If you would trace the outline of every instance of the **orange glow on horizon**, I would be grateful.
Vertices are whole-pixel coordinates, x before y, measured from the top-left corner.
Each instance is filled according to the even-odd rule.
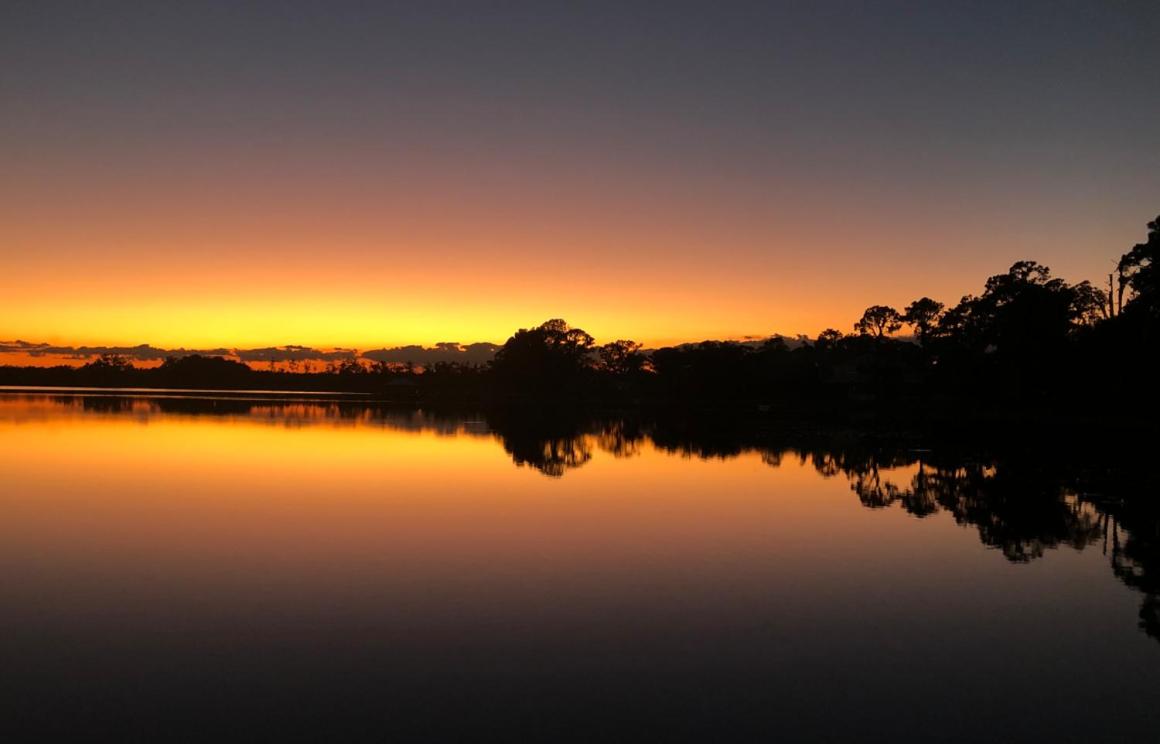
[[[703,38],[699,19],[686,49],[651,24],[613,44],[617,23],[575,48],[545,42],[572,26],[546,26],[538,47],[436,33],[450,17],[403,32],[404,20],[385,11],[377,34],[361,23],[330,36],[288,34],[297,45],[278,46],[279,31],[248,19],[216,45],[166,43],[169,31],[194,31],[205,18],[191,9],[191,19],[139,34],[169,14],[131,12],[113,36],[82,33],[91,19],[46,26],[37,21],[5,44],[12,81],[0,119],[0,340],[73,345],[254,348],[292,344],[323,348],[504,341],[517,329],[561,317],[604,342],[627,337],[650,346],[713,339],[847,332],[870,304],[904,305],[925,295],[951,305],[1018,260],[1035,259],[1069,281],[1103,285],[1116,259],[1138,241],[1155,211],[1157,169],[1141,154],[1156,152],[1140,101],[1151,101],[1147,59],[1097,76],[1088,62],[1079,67],[1087,96],[1063,83],[1029,46],[1025,74],[986,77],[1006,94],[970,107],[938,71],[954,61],[920,43],[915,72],[932,79],[904,86],[889,64],[863,76],[840,74],[825,51],[887,43],[876,63],[906,58],[894,40],[858,32],[855,47],[837,46],[831,23],[813,44],[780,19]],[[1077,57],[1106,64],[1150,47],[1121,44]],[[977,64],[999,58],[990,50],[969,56],[959,82],[982,80]],[[803,55],[791,66],[770,53],[779,34]],[[494,33],[518,29],[495,14]],[[755,47],[736,43],[751,30]]]
[[[626,244],[620,257],[614,249],[574,248],[564,255],[592,255],[591,261],[574,266],[548,259],[538,268],[530,246],[512,256],[472,256],[464,250],[383,251],[333,263],[312,258],[307,250],[274,261],[271,249],[235,254],[228,267],[202,252],[196,260],[147,261],[144,247],[102,261],[74,256],[46,263],[18,260],[7,263],[0,301],[0,340],[69,345],[151,345],[168,348],[246,348],[293,345],[366,349],[409,344],[503,342],[516,330],[559,316],[604,342],[627,337],[653,347],[691,341],[819,333],[830,326],[847,333],[866,306],[882,302],[900,307],[925,294],[952,305],[964,293],[978,291],[987,273],[958,271],[923,274],[929,267],[873,268],[861,260],[810,268],[799,256],[824,253],[820,245],[763,257],[756,249],[748,257],[700,267],[692,260],[665,262],[643,252],[634,256]],[[992,274],[1005,270],[1008,260],[994,260]],[[704,251],[704,246],[688,245],[684,252]]]
[[[67,182],[37,160],[14,154],[11,185],[0,185],[0,252],[0,340],[73,345],[250,348],[291,344],[365,349],[446,341],[502,343],[513,331],[559,316],[604,342],[627,337],[651,346],[700,340],[818,333],[830,326],[846,332],[870,304],[903,305],[926,294],[950,305],[1019,258],[1038,258],[1070,281],[1099,280],[1109,262],[1138,238],[1140,216],[1044,231],[1042,216],[992,195],[970,222],[945,229],[958,215],[953,207],[922,196],[904,205],[873,194],[846,194],[819,176],[770,175],[758,184],[741,172],[686,174],[674,166],[641,160],[600,167],[583,164],[584,152],[549,161],[445,163],[432,156],[400,177],[386,176],[347,153],[346,172],[303,155],[288,165],[274,154],[242,156],[227,168],[225,153],[205,153],[201,163],[189,152],[157,164],[129,163],[111,179],[92,163],[59,163]]]

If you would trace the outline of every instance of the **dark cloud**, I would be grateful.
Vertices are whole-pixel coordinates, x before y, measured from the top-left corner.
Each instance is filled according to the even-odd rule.
[[[440,342],[431,347],[412,345],[382,348],[363,352],[350,348],[322,349],[297,345],[243,349],[214,348],[210,349],[164,349],[145,344],[134,346],[62,346],[16,340],[12,341],[0,341],[0,354],[23,354],[35,357],[55,356],[82,361],[93,359],[103,354],[116,354],[135,361],[160,361],[170,356],[180,357],[198,354],[206,356],[224,356],[255,364],[264,363],[318,361],[326,362],[361,358],[373,361],[426,365],[438,362],[453,362],[481,364],[491,360],[499,346],[491,343],[475,343],[464,345],[454,342]]]
[[[411,362],[417,364],[433,364],[439,362],[452,362],[482,364],[491,360],[500,347],[496,344],[483,342],[462,345],[457,342],[440,342],[431,347],[413,345],[385,348],[364,352],[362,356],[373,361],[402,363]]]
[[[144,361],[158,361],[170,356],[185,356],[196,354],[211,356],[225,356],[231,354],[231,350],[222,348],[193,350],[181,348],[175,349],[163,349],[144,344],[133,346],[58,346],[42,343],[33,343],[20,340],[9,342],[0,342],[0,354],[13,353],[27,354],[34,357],[49,356],[59,356],[80,360],[90,359],[105,354],[116,354],[133,360]]]
[[[241,361],[257,363],[300,361],[316,360],[321,361],[335,361],[359,357],[358,349],[334,349],[327,351],[309,347],[293,345],[278,347],[269,347],[253,349],[236,349],[231,352]]]
[[[808,337],[800,335],[795,337],[786,336],[781,334],[773,334],[769,336],[758,336],[752,335],[744,336],[738,339],[731,339],[723,341],[707,339],[701,341],[680,343],[669,347],[679,349],[692,349],[703,343],[732,343],[751,348],[757,349],[769,342],[780,340],[790,349],[796,348],[810,341]],[[656,349],[649,348],[643,351],[650,353]]]

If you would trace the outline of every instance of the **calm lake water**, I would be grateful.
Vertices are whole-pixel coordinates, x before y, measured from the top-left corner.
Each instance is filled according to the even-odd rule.
[[[924,448],[870,446],[855,436],[832,442],[613,422],[559,425],[388,411],[350,402],[89,395],[0,394],[0,662],[3,689],[0,735],[120,732],[122,741],[238,737],[258,741],[322,732],[317,741],[391,740],[1047,741],[1154,741],[1160,724],[1160,599],[1156,497],[1102,464],[1003,461]]]

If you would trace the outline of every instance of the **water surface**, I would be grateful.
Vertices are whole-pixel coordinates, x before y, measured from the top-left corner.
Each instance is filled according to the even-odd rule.
[[[78,394],[0,394],[0,661],[4,670],[3,728],[14,734],[129,732],[131,738],[270,737],[325,730],[327,739],[651,739],[931,741],[1125,740],[1153,735],[1160,720],[1160,653],[1154,493],[1135,493],[1102,464],[1085,469],[912,447],[867,447],[855,436],[838,441],[732,435],[609,421],[583,426],[387,410],[360,403]]]

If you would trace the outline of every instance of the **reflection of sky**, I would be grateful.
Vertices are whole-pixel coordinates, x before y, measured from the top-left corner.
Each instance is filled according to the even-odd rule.
[[[505,4],[502,8],[285,3],[155,5],[133,9],[83,3],[17,4],[0,17],[0,225],[0,338],[52,342],[247,347],[291,343],[330,347],[504,339],[514,329],[562,316],[604,340],[630,336],[646,343],[848,327],[869,303],[903,304],[925,293],[950,304],[1017,259],[1037,258],[1070,280],[1101,280],[1119,254],[1141,239],[1160,197],[1160,111],[1155,94],[1157,9],[1154,3],[853,3],[666,4],[650,9],[617,3]]]
[[[827,478],[790,455],[772,468],[756,453],[709,460],[666,454],[644,442],[633,457],[613,457],[591,442],[596,457],[558,480],[513,465],[492,435],[461,436],[445,423],[402,417],[386,422],[320,417],[314,405],[259,407],[255,416],[169,416],[139,402],[118,414],[86,413],[78,404],[0,400],[0,452],[5,453],[0,530],[0,622],[7,677],[24,680],[21,694],[50,712],[79,690],[89,705],[80,722],[143,705],[165,716],[192,704],[194,730],[225,710],[241,726],[269,704],[284,717],[337,715],[344,725],[365,718],[449,726],[547,711],[579,732],[599,727],[592,706],[607,712],[629,698],[654,731],[719,726],[719,717],[783,732],[804,728],[851,735],[868,720],[894,737],[960,721],[944,738],[982,736],[997,718],[1009,726],[1113,735],[1154,721],[1159,649],[1134,628],[1139,596],[1114,581],[1099,550],[1059,550],[1032,564],[1012,565],[943,513],[917,521],[897,509],[864,509],[843,476]],[[901,690],[923,690],[920,714],[899,715],[895,705]],[[1112,694],[1117,711],[1080,703]],[[915,468],[882,474],[907,482]]]

